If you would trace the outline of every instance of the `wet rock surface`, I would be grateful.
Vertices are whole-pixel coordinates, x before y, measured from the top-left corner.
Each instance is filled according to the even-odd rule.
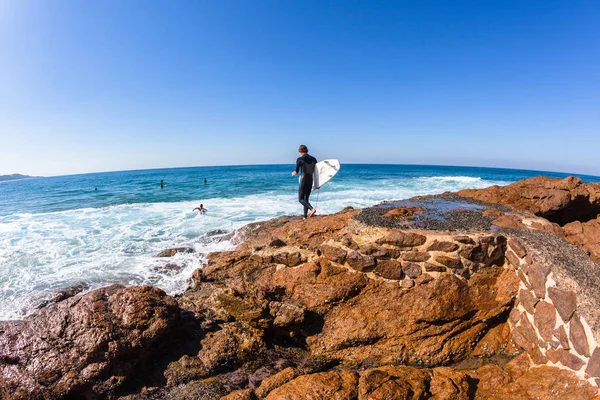
[[[166,349],[180,319],[180,312],[175,300],[157,288],[109,286],[81,296],[73,297],[54,305],[45,308],[30,318],[16,322],[0,322],[0,392],[3,398],[58,398],[66,396],[84,396],[87,392],[103,397],[117,392],[130,384],[135,385],[135,376],[143,371],[147,373],[149,364]]]

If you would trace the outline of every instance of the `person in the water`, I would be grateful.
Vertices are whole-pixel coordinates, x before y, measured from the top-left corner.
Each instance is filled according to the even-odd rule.
[[[160,188],[163,189],[164,187],[164,180],[161,180],[160,183]]]
[[[298,150],[300,155],[296,162],[296,168],[292,175],[295,176],[301,171],[301,176],[298,193],[299,197],[299,202],[304,206],[304,218],[311,218],[317,211],[309,202],[309,196],[310,196],[313,184],[313,176],[317,160],[316,158],[308,154],[308,148],[304,145],[300,145]]]
[[[203,203],[202,205],[201,203],[199,207],[193,209],[193,211],[194,211],[198,210],[200,214],[205,214],[207,210],[207,209],[203,207]]]

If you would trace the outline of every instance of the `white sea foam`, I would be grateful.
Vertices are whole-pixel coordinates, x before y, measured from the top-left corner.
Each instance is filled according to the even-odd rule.
[[[0,320],[20,319],[34,311],[43,300],[51,297],[56,290],[84,282],[91,289],[114,283],[129,285],[149,284],[157,286],[172,294],[183,292],[187,286],[193,270],[201,266],[206,253],[231,249],[233,244],[227,241],[218,242],[206,234],[216,231],[230,232],[248,223],[283,215],[300,215],[301,209],[294,192],[273,192],[230,198],[216,198],[202,200],[209,213],[203,216],[191,211],[199,202],[149,203],[131,204],[35,214],[15,214],[0,218]],[[481,187],[508,182],[491,182],[475,177],[427,177],[398,180],[376,180],[365,182],[362,188],[333,181],[310,197],[319,214],[337,212],[346,206],[365,207],[387,200],[408,198],[417,195],[431,194],[471,187]],[[194,253],[181,253],[172,258],[155,258],[156,253],[171,247],[193,247]],[[169,262],[181,266],[181,270],[164,269]]]

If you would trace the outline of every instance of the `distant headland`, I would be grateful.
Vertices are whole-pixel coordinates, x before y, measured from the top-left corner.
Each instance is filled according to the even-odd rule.
[[[10,175],[0,175],[0,182],[3,181],[17,180],[22,179],[37,178],[39,177],[19,174],[12,174]]]

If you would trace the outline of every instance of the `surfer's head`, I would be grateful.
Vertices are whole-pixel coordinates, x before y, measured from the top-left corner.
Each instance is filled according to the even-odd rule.
[[[304,145],[300,145],[298,149],[299,152],[302,153],[308,153],[308,148]]]

